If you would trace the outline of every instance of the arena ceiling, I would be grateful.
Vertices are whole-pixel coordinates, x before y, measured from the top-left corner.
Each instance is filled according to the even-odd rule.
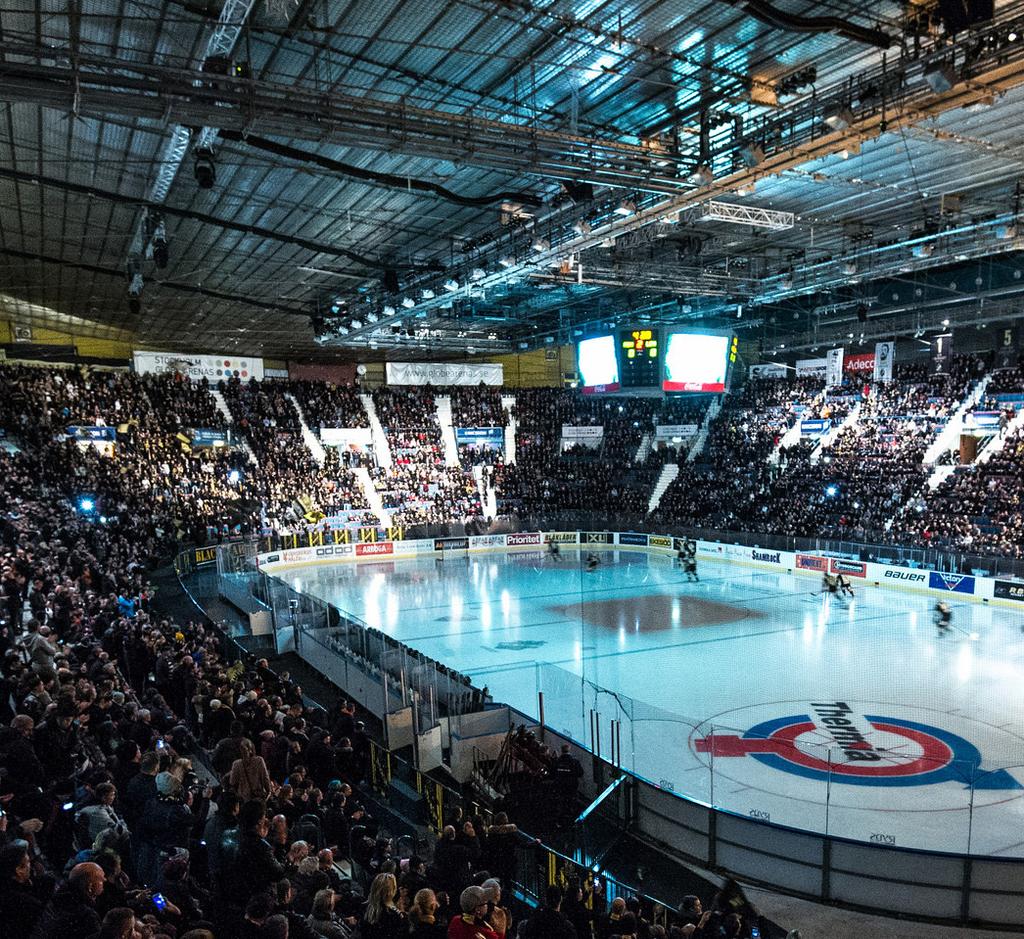
[[[976,325],[1019,315],[1020,122],[1024,119],[1024,2],[998,3],[994,21],[971,25],[949,22],[932,3],[769,0],[451,0],[1,0],[0,16],[0,303],[14,321],[132,339],[151,347],[304,357],[430,356],[507,351],[566,340],[601,323],[672,322],[735,327],[768,343],[805,347],[922,329],[947,319]]]

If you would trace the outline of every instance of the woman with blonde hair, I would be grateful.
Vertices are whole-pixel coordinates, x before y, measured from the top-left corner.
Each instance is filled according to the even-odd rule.
[[[397,884],[395,876],[390,873],[381,873],[376,876],[371,883],[367,905],[360,927],[360,939],[404,939],[408,934],[408,926],[405,916],[396,907]]]
[[[261,756],[256,755],[253,743],[247,739],[243,739],[239,744],[240,757],[232,765],[227,783],[243,802],[256,800],[265,801],[270,795],[273,788],[265,762]]]
[[[411,935],[417,939],[447,939],[447,925],[436,921],[436,914],[439,904],[434,891],[428,888],[423,888],[414,895],[410,918],[413,924]]]

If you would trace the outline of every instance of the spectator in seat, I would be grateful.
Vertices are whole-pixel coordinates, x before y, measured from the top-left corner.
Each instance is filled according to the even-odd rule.
[[[360,927],[360,939],[403,939],[410,931],[404,914],[400,912],[394,902],[397,894],[397,881],[392,873],[379,873],[371,883],[367,904]]]
[[[262,757],[257,755],[253,743],[247,738],[242,738],[240,745],[240,756],[232,765],[228,781],[231,788],[243,802],[258,800],[265,800],[271,795],[272,787],[266,764]]]
[[[447,933],[447,928],[444,923],[437,921],[436,915],[439,905],[437,898],[433,890],[425,887],[415,893],[410,912],[410,920],[412,924],[412,936],[416,939],[446,939]]]
[[[90,861],[73,866],[66,883],[59,887],[44,910],[30,939],[74,939],[93,936],[100,931],[101,921],[96,909],[96,902],[103,891],[105,882],[104,872],[100,866]]]
[[[11,937],[28,937],[42,914],[48,898],[47,883],[33,883],[31,857],[25,844],[11,844],[0,847],[0,919]]]
[[[500,920],[501,914],[497,909],[494,923],[487,923],[486,918],[488,904],[487,895],[481,887],[471,886],[462,891],[459,902],[462,913],[451,920],[448,929],[448,939],[503,939],[506,932],[506,924]]]
[[[315,935],[327,939],[349,939],[351,933],[346,924],[335,915],[335,894],[332,889],[326,888],[317,892],[312,905],[312,913],[306,918],[306,923]]]
[[[544,903],[525,923],[518,933],[519,939],[577,939],[577,931],[569,920],[561,911],[563,896],[561,888],[557,885],[550,885],[547,889]]]

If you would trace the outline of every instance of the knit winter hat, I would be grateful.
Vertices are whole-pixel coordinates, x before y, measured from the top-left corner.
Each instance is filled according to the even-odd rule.
[[[460,904],[461,908],[464,913],[472,913],[480,906],[487,903],[487,895],[481,887],[475,886],[471,886],[464,889],[460,896]]]

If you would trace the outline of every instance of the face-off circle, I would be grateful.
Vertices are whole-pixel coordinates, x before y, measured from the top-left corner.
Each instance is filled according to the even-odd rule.
[[[853,702],[825,700],[805,703],[802,711],[792,710],[793,702],[738,709],[704,722],[691,737],[690,746],[697,758],[727,778],[765,791],[788,792],[802,788],[797,780],[808,780],[817,791],[821,784],[898,788],[951,784],[949,789],[1008,793],[1024,788],[1012,774],[999,766],[999,760],[987,761],[970,736],[990,741],[1000,729],[971,720],[924,709]],[[1004,752],[1020,752],[1021,742],[1017,736],[1003,731],[1006,741]],[[766,716],[772,709],[781,716]]]

